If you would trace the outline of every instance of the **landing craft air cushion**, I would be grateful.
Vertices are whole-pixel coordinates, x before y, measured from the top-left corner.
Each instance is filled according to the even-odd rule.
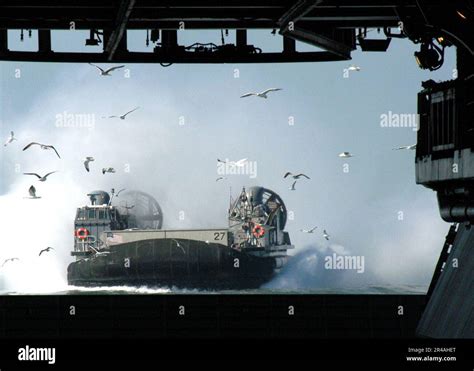
[[[70,285],[91,286],[105,285],[154,286],[170,286],[191,288],[228,289],[256,288],[268,281],[283,267],[288,258],[287,250],[293,248],[288,233],[284,231],[287,217],[286,208],[282,200],[274,191],[261,187],[253,187],[243,191],[230,207],[228,219],[229,224],[227,228],[175,230],[162,229],[163,214],[159,205],[154,198],[144,192],[130,191],[121,196],[121,204],[114,205],[109,194],[103,191],[93,191],[89,195],[92,204],[77,209],[75,221],[74,250],[71,254],[77,259],[68,266],[68,281]]]

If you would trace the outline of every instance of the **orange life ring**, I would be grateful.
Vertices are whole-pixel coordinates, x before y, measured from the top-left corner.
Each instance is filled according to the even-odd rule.
[[[252,231],[253,235],[257,238],[259,238],[263,237],[265,233],[265,230],[262,225],[256,224]]]
[[[89,231],[85,228],[79,228],[75,231],[75,235],[78,239],[83,240],[87,238],[89,234]]]

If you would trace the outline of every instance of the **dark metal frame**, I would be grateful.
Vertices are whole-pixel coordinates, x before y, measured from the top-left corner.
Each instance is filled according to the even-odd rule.
[[[197,4],[191,1],[115,0],[5,0],[0,3],[0,60],[67,62],[180,63],[257,63],[312,62],[347,60],[351,58],[351,53],[356,47],[356,32],[358,28],[375,27],[381,28],[396,27],[400,19],[399,14],[418,14],[415,0],[395,1],[382,0],[372,1],[301,0],[297,1],[285,0],[234,0],[223,3],[218,1],[201,1]],[[184,22],[186,30],[213,29],[237,29],[239,34],[235,44],[228,44],[216,51],[203,53],[185,51],[181,48],[167,48],[155,47],[153,52],[131,52],[127,50],[127,30],[160,30],[163,37],[165,32],[177,39],[180,22]],[[103,52],[97,53],[71,52],[55,52],[51,48],[51,33],[55,30],[69,30],[72,21],[76,30],[100,31],[103,35]],[[246,43],[246,32],[251,29],[276,29],[282,37],[282,52],[256,53]],[[8,50],[7,30],[28,29],[38,30],[38,51],[28,52]],[[322,51],[296,52],[295,41],[302,41],[323,50]]]

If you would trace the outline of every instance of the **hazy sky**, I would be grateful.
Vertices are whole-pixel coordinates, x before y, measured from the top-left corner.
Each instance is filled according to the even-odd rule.
[[[9,236],[1,240],[0,257],[20,256],[34,264],[38,250],[47,245],[57,248],[55,255],[44,259],[50,272],[63,279],[73,244],[73,220],[76,207],[87,203],[86,193],[94,189],[135,188],[151,193],[164,209],[164,228],[225,227],[230,188],[234,197],[244,186],[261,185],[280,193],[293,217],[286,226],[298,251],[310,247],[327,248],[334,244],[350,254],[365,256],[365,280],[375,284],[428,284],[449,226],[440,219],[434,192],[415,184],[414,151],[392,151],[394,147],[416,143],[416,132],[410,128],[382,128],[380,124],[382,114],[416,114],[416,95],[425,79],[450,80],[455,66],[454,49],[448,50],[444,67],[435,74],[420,70],[412,56],[417,47],[408,41],[393,40],[388,53],[353,53],[353,62],[282,64],[173,65],[167,68],[151,64],[130,64],[110,77],[100,77],[95,68],[86,64],[76,64],[0,62],[0,134],[3,141],[13,129],[19,141],[0,150],[0,230]],[[227,180],[216,183],[216,158],[240,159],[245,157],[257,166],[257,176],[229,175]],[[60,32],[53,40],[55,50],[85,49],[86,32]],[[266,32],[251,32],[248,41],[265,50],[277,50],[281,39]],[[93,118],[90,127],[58,127],[57,118],[65,112]],[[217,32],[180,33],[183,43],[219,41],[221,35]],[[289,191],[290,182],[281,178],[286,171],[305,172],[312,180],[297,182],[296,191]],[[38,148],[20,151],[30,140],[56,145],[62,158]],[[11,48],[26,50],[35,46],[35,36],[19,44],[19,32],[9,32]],[[265,100],[254,97],[239,99],[244,92],[263,90],[270,87],[283,88]],[[145,50],[145,34],[134,32],[129,37],[131,50]],[[59,170],[44,184],[21,174],[25,171],[44,173]],[[137,106],[141,107],[124,121],[100,118],[114,114],[122,114]],[[31,183],[37,187],[41,200],[23,200]],[[81,160],[86,156],[95,156],[90,173],[85,172]],[[344,69],[353,63],[362,68],[344,78]],[[101,175],[100,168],[113,165],[118,173]],[[298,231],[316,225],[318,234],[308,235]],[[348,150],[356,156],[345,161],[336,155]],[[327,243],[320,233],[324,228],[332,235],[331,243]],[[343,164],[349,164],[349,172],[343,172]]]

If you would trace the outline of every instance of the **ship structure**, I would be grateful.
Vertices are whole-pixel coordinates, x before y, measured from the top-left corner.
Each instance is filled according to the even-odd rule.
[[[274,191],[261,187],[253,187],[243,190],[235,201],[231,202],[227,227],[212,229],[162,229],[163,213],[157,201],[145,192],[129,191],[121,196],[119,205],[114,200],[114,192],[95,191],[88,194],[91,204],[77,209],[74,225],[74,249],[71,253],[77,260],[68,266],[68,281],[70,285],[91,286],[124,285],[137,286],[164,286],[186,288],[221,289],[233,289],[256,288],[268,281],[284,266],[288,258],[287,250],[293,249],[288,232],[284,232],[287,216],[287,211],[284,202]]]

